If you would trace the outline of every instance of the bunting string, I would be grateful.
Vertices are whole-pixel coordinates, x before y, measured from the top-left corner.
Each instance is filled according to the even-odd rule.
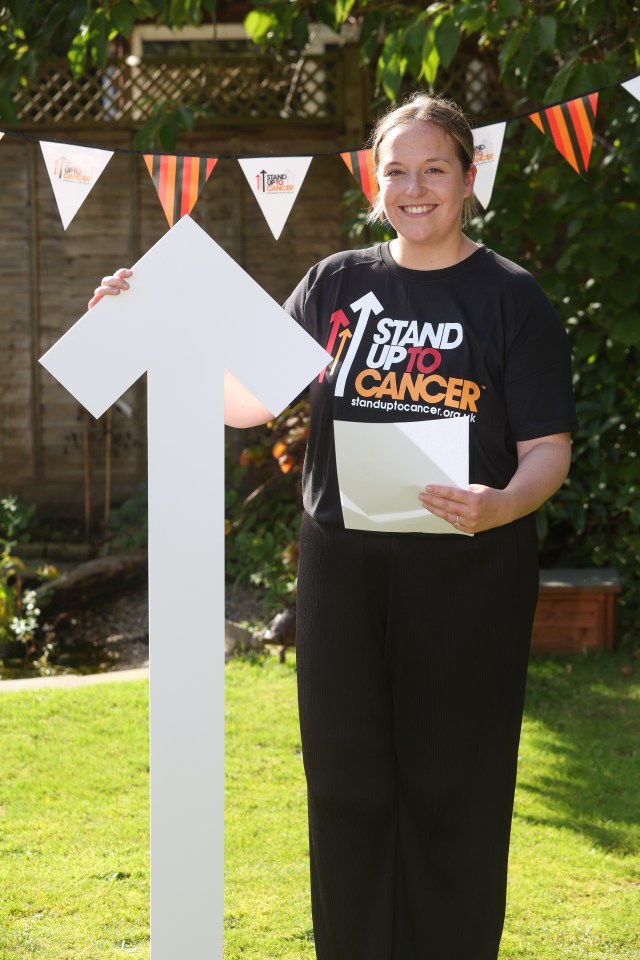
[[[330,156],[338,153],[285,155],[278,157],[223,155],[216,156],[138,151],[122,148],[106,149],[87,144],[43,139],[20,130],[0,129],[0,140],[9,136],[39,142],[63,225],[67,228],[114,153],[141,154],[155,186],[170,227],[193,209],[219,159],[238,160],[276,240],[278,239],[298,195],[308,168],[315,156]],[[640,102],[640,74],[567,100],[544,106],[537,110],[473,129],[477,173],[475,189],[477,198],[485,209],[489,205],[501,154],[506,124],[519,119],[529,119],[554,145],[561,155],[580,176],[585,177],[588,171],[593,143],[599,95],[604,90],[619,86]],[[371,205],[379,192],[371,152],[367,147],[338,152],[340,157]]]

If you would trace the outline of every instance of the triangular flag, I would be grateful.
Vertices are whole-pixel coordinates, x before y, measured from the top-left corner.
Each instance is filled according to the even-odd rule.
[[[307,173],[312,157],[293,157],[289,156],[243,159],[238,160],[249,185],[252,189],[275,239],[279,238]]]
[[[39,141],[63,225],[65,231],[113,155],[113,151],[108,151],[96,148],[79,146],[59,142]]]
[[[200,191],[207,181],[217,162],[217,158],[207,158],[171,155],[144,154],[144,161],[153,180],[170,227],[185,215],[190,214],[198,198]]]
[[[579,174],[584,175],[588,168],[593,139],[593,131],[598,101],[598,93],[596,92],[529,115],[529,119],[545,134],[549,137],[563,156]]]
[[[362,149],[354,151],[344,152],[340,154],[344,162],[367,198],[372,205],[379,191],[374,167],[372,150],[368,149]]]
[[[634,78],[621,84],[629,93],[637,99],[640,100],[640,74]]]
[[[497,171],[506,127],[506,121],[473,129],[474,148],[475,146],[474,161],[477,171],[474,187],[474,193],[485,210],[489,205]]]

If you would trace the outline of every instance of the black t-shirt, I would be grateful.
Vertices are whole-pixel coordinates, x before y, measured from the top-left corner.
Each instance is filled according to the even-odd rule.
[[[516,442],[573,430],[577,427],[572,393],[570,351],[567,335],[555,310],[532,275],[483,246],[455,266],[429,271],[406,269],[395,263],[386,243],[362,250],[340,252],[310,269],[284,307],[335,359],[310,386],[311,422],[303,476],[304,509],[318,521],[343,526],[335,458],[333,421],[397,422],[470,416],[469,481],[504,489],[517,469]]]

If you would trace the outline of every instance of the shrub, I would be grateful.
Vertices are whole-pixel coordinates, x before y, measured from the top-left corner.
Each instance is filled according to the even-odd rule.
[[[301,505],[300,482],[305,445],[308,434],[308,402],[304,400],[269,424],[236,457],[227,450],[225,510],[226,576],[230,581],[248,583],[264,590],[267,607],[275,609],[290,603],[295,592]]]
[[[118,507],[111,510],[102,553],[124,552],[148,546],[148,494],[147,483],[140,485],[134,495],[125,501]]]

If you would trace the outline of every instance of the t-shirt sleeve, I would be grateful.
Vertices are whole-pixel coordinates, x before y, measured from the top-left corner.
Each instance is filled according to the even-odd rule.
[[[291,295],[283,305],[283,309],[322,347],[318,336],[318,332],[316,320],[315,299],[313,290],[316,280],[317,264],[302,279]],[[293,407],[309,394],[310,383],[291,402],[289,406]]]
[[[299,283],[283,305],[283,309],[304,329],[309,333],[313,335],[313,330],[309,328],[306,318],[305,308],[307,300],[310,281],[310,277],[308,273]],[[303,399],[309,393],[309,384],[291,402],[289,406],[293,407]]]
[[[556,311],[534,278],[527,274],[512,282],[510,291],[511,337],[506,346],[504,385],[506,404],[511,431],[515,440],[528,440],[559,433],[570,432],[578,428],[573,395],[570,343],[565,329]]]
[[[306,329],[305,317],[306,305],[311,283],[311,271],[305,275],[287,299],[283,305],[283,309],[304,328]],[[312,333],[308,328],[307,332]]]

